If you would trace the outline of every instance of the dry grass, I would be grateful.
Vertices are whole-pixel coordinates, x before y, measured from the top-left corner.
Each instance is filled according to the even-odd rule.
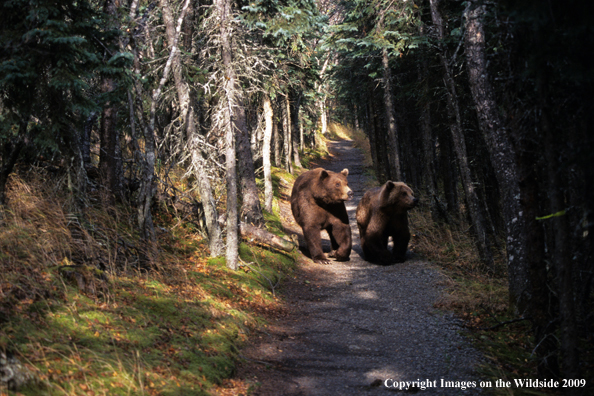
[[[462,222],[458,226],[433,223],[427,202],[422,202],[417,208],[410,212],[411,228],[413,233],[411,248],[431,261],[444,276],[444,291],[435,304],[436,308],[452,311],[463,320],[475,345],[487,359],[478,369],[484,377],[494,380],[503,379],[511,382],[515,378],[533,378],[536,373],[536,364],[531,352],[534,346],[530,337],[530,323],[526,321],[514,322],[516,315],[510,310],[504,251],[498,251],[495,258],[496,267],[494,272],[488,271],[481,263],[467,225]],[[506,388],[499,388],[491,394],[533,395],[530,390]],[[501,325],[509,320],[510,324]]]
[[[487,309],[493,312],[502,312],[508,309],[507,279],[502,270],[504,258],[501,251],[497,256],[498,276],[489,275],[487,270],[480,261],[476,247],[466,225],[462,224],[457,226],[441,224],[437,224],[432,220],[428,203],[421,200],[419,206],[410,212],[410,223],[412,232],[411,249],[421,254],[439,267],[449,281],[445,281],[446,291],[441,297],[437,304],[440,308],[453,309],[462,313],[474,311],[480,308]]]
[[[239,347],[262,321],[260,312],[273,313],[280,305],[271,291],[269,281],[276,283],[281,276],[291,271],[295,257],[241,244],[241,260],[251,264],[236,271],[228,271],[223,260],[208,259],[207,245],[195,228],[179,220],[174,210],[159,207],[155,214],[155,222],[158,227],[159,257],[153,269],[143,268],[139,261],[142,245],[135,230],[135,214],[132,208],[121,206],[108,213],[99,205],[90,205],[81,213],[71,209],[72,198],[66,191],[63,178],[51,179],[39,169],[24,176],[12,175],[8,189],[9,207],[3,210],[0,225],[0,350],[11,352],[34,373],[39,381],[35,386],[19,391],[25,395],[207,395],[213,387],[232,375]]]

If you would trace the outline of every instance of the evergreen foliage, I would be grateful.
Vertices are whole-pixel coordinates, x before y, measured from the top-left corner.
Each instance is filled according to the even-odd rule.
[[[104,16],[87,1],[45,1],[11,0],[3,3],[0,19],[0,40],[3,44],[0,55],[0,89],[2,93],[2,112],[6,121],[14,125],[29,123],[28,131],[34,142],[53,151],[67,149],[74,139],[72,135],[90,113],[99,109],[99,102],[95,96],[94,79],[98,73],[122,75],[130,60],[130,55],[123,53],[116,53],[103,63],[105,49],[101,42],[108,37],[120,34],[117,30],[104,30]]]

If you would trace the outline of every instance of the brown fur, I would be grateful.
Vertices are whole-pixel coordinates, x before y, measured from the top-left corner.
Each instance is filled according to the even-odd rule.
[[[410,233],[408,224],[407,211],[415,207],[418,201],[414,196],[413,192],[405,183],[388,181],[383,186],[374,188],[366,192],[357,207],[356,216],[357,223],[360,233],[361,246],[367,261],[378,263],[386,265],[398,262],[404,262],[410,237]],[[394,244],[391,254],[388,248],[388,240],[391,235]]]
[[[291,200],[291,209],[296,222],[301,226],[311,258],[316,262],[328,263],[328,259],[323,252],[321,242],[321,230],[326,230],[330,238],[332,247],[331,257],[336,257],[340,262],[349,260],[352,245],[351,234],[348,217],[344,201],[351,198],[353,194],[347,183],[348,170],[346,169],[339,173],[325,170],[320,167],[306,172],[297,178],[292,189]]]

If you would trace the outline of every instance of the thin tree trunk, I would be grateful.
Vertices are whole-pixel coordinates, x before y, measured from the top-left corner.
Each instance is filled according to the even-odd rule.
[[[387,49],[384,48],[382,54],[383,76],[384,98],[384,102],[386,114],[386,118],[388,125],[388,159],[391,171],[391,175],[395,181],[402,181],[402,172],[400,164],[400,154],[398,138],[398,134],[395,114],[392,93],[391,70],[389,66],[389,61]]]
[[[277,168],[281,167],[282,163],[282,147],[281,142],[278,125],[278,121],[277,120],[273,118],[272,123],[273,121],[273,129],[274,151],[274,164]],[[274,116],[274,111],[273,114]]]
[[[441,130],[438,136],[440,150],[438,160],[440,164],[439,169],[439,175],[441,178],[443,187],[443,191],[446,201],[448,212],[451,215],[455,218],[459,218],[460,214],[460,209],[458,189],[458,173],[455,164],[455,160],[456,156],[452,148],[451,135],[445,130]]]
[[[27,122],[22,120],[19,124],[19,132],[17,138],[4,144],[0,164],[0,208],[7,204],[6,191],[6,187],[9,175],[11,174],[22,150],[28,144],[27,133]],[[0,220],[3,213],[0,210]]]
[[[152,93],[149,118],[148,127],[145,131],[145,160],[142,180],[138,198],[138,218],[139,226],[143,239],[150,245],[149,250],[149,260],[156,260],[156,237],[152,218],[151,209],[152,200],[154,192],[156,151],[155,136],[155,123],[157,103],[160,99],[163,87],[169,76],[177,50],[177,44],[181,31],[181,26],[190,0],[185,0],[176,28],[174,41],[171,46],[171,50],[158,86]]]
[[[292,156],[296,166],[302,167],[300,160],[300,156],[299,149],[300,145],[299,130],[300,132],[299,123],[299,112],[300,104],[302,96],[301,92],[297,92],[291,89],[293,99],[292,103],[289,108],[291,115],[290,119],[292,124],[291,128],[292,142]]]
[[[283,140],[284,144],[285,164],[285,168],[288,172],[293,173],[292,160],[292,143],[291,124],[290,103],[289,94],[285,95],[285,100],[283,112],[283,124],[284,136]]]
[[[320,110],[321,133],[323,135],[327,134],[328,128],[327,114],[326,107],[326,97],[324,94],[324,97],[320,100],[319,104]]]
[[[385,182],[390,179],[390,172],[384,139],[384,134],[379,132],[383,129],[377,124],[380,124],[379,117],[376,111],[376,98],[375,91],[374,88],[370,89],[368,105],[369,103],[370,125],[370,144],[374,148],[376,161],[375,164],[375,171],[378,181],[383,184]]]
[[[121,165],[121,159],[118,159],[120,153],[119,146],[119,132],[117,128],[117,106],[109,100],[104,104],[101,115],[100,131],[100,153],[99,168],[101,183],[101,199],[104,206],[109,207],[115,207],[116,197],[120,198],[122,192],[119,188],[122,184],[117,180],[120,173],[117,169],[118,165]],[[103,95],[108,95],[116,90],[116,83],[114,79],[107,76],[103,76],[101,84],[101,91]],[[107,0],[104,5],[104,11],[114,23],[116,16],[116,0]]]
[[[263,106],[265,125],[263,144],[263,167],[264,175],[265,197],[265,210],[272,214],[272,209],[273,189],[272,182],[271,163],[270,159],[271,155],[271,141],[273,129],[273,112],[270,97],[265,94],[263,101]]]
[[[457,158],[469,212],[472,224],[476,237],[477,250],[482,261],[489,269],[493,269],[494,265],[490,241],[485,228],[485,223],[480,208],[480,203],[474,187],[467,156],[465,138],[462,129],[462,125],[454,77],[449,65],[447,51],[443,42],[444,36],[444,32],[443,21],[438,8],[439,0],[430,0],[432,19],[437,31],[439,42],[439,55],[444,71],[445,84],[448,91],[447,95],[448,109],[454,118],[450,126],[452,137]]]
[[[304,139],[304,130],[303,123],[299,123],[299,149],[303,152],[305,144]]]
[[[81,141],[81,152],[85,168],[91,167],[91,157],[90,142],[92,129],[97,120],[97,113],[93,112],[89,116],[85,122],[83,129],[83,133]]]
[[[186,134],[189,141],[188,147],[191,152],[191,164],[198,182],[198,189],[205,216],[210,253],[212,257],[220,256],[223,252],[223,245],[222,234],[218,219],[218,215],[214,198],[212,192],[212,187],[206,172],[207,162],[204,158],[201,151],[198,133],[196,126],[195,107],[191,98],[189,87],[183,77],[179,54],[173,57],[172,69],[181,112],[180,117],[185,122]],[[169,0],[161,0],[162,13],[165,24],[170,50],[176,41],[176,33],[173,15],[172,14]]]
[[[230,13],[231,5],[229,0],[216,0],[215,4],[220,17],[220,33],[221,53],[223,62],[225,77],[223,90],[224,112],[225,142],[227,197],[227,231],[226,264],[232,270],[238,269],[238,250],[239,246],[238,227],[238,207],[237,203],[238,195],[237,189],[236,152],[234,135],[237,128],[235,124],[236,118],[235,110],[237,109],[238,87],[236,81],[236,76],[232,64],[231,30],[230,26],[231,18]]]
[[[326,102],[327,96],[323,95],[319,101],[318,106],[320,110],[320,114],[321,134],[324,135],[327,133],[328,127],[326,106]],[[323,81],[324,76],[329,63],[330,57],[327,57],[325,60],[323,65],[319,74],[319,80]],[[323,83],[320,82],[317,87],[317,91],[319,95],[323,91]],[[314,142],[316,140],[314,137]]]
[[[238,166],[238,173],[241,190],[242,203],[241,208],[241,216],[242,220],[253,225],[260,226],[264,224],[264,220],[259,199],[259,192],[255,180],[255,171],[251,147],[244,106],[239,96],[236,99],[238,103],[233,109],[233,114],[232,119],[235,130],[236,150]]]
[[[427,81],[428,77],[428,69],[427,62],[424,58],[418,66],[418,80],[422,87],[424,98],[420,101],[421,113],[421,125],[420,127],[423,151],[423,176],[425,188],[430,201],[430,208],[433,220],[438,222],[440,219],[447,220],[447,213],[441,209],[439,198],[437,192],[437,184],[435,180],[435,143],[431,126],[431,111],[429,99],[429,89]]]
[[[365,131],[369,141],[371,158],[372,158],[372,163],[376,177],[381,182],[378,154],[375,132],[373,117],[373,113],[372,98],[366,102],[366,120]]]
[[[118,184],[116,179],[117,175],[116,167],[118,162],[116,157],[117,147],[119,144],[119,134],[117,130],[117,108],[112,103],[107,102],[102,111],[99,131],[100,137],[100,156],[99,167],[101,183],[101,199],[103,204],[107,207],[113,207],[115,204],[115,197],[119,195],[117,189]],[[102,93],[107,94],[115,90],[115,81],[111,78],[104,78],[101,87]]]

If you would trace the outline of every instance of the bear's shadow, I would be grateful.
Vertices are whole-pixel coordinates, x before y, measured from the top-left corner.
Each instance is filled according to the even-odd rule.
[[[396,263],[384,264],[371,262],[366,260],[360,244],[353,243],[352,247],[351,258],[353,261],[353,253],[355,253],[360,257],[356,258],[366,263],[383,267],[396,265],[401,263]],[[297,236],[299,244],[298,248],[303,255],[310,259],[311,257],[302,233],[287,229],[284,230],[287,235],[293,234]],[[331,244],[328,235],[326,231],[322,231],[321,236],[322,247],[324,252],[327,256],[331,251]],[[408,248],[405,258],[405,262],[418,258],[417,254],[409,249]],[[393,246],[393,242],[390,237],[388,244],[388,250],[392,250]],[[353,240],[358,240],[358,232],[353,235]],[[329,260],[336,261],[335,259],[329,257]]]

